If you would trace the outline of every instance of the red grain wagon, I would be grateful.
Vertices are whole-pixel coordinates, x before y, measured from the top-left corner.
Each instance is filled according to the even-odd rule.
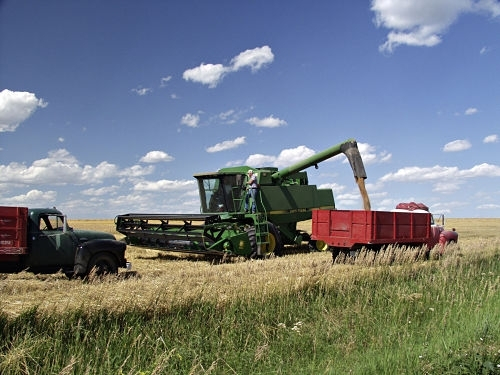
[[[429,250],[439,243],[443,246],[448,242],[457,241],[459,235],[454,231],[445,231],[441,225],[435,225],[432,214],[424,210],[402,211],[373,211],[351,210],[332,210],[320,209],[313,211],[312,220],[312,239],[317,242],[317,248],[331,249],[334,259],[341,251],[346,252],[356,251],[364,247],[377,250],[386,245],[417,246],[422,246],[426,245]]]

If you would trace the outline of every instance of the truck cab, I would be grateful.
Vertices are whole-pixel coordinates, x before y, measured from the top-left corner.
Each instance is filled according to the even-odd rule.
[[[29,255],[26,259],[25,265],[31,268],[40,269],[60,268],[65,269],[72,269],[75,261],[75,252],[78,245],[92,239],[108,239],[115,240],[114,236],[108,233],[74,230],[68,224],[67,217],[58,210],[51,208],[36,209],[29,209],[28,222],[28,247],[30,250]]]
[[[67,217],[60,211],[54,208],[0,207],[0,227],[1,237],[5,238],[0,245],[0,269],[5,269],[18,271],[24,269],[36,272],[55,272],[62,270],[67,276],[80,275],[86,275],[93,270],[97,273],[116,273],[119,267],[129,268],[125,258],[126,244],[116,240],[112,234],[105,232],[73,229],[68,223]]]

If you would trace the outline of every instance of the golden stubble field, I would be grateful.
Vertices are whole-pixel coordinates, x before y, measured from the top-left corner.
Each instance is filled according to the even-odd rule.
[[[0,287],[1,311],[10,316],[15,316],[27,309],[34,307],[47,312],[57,312],[80,308],[88,310],[108,309],[114,311],[120,311],[132,308],[149,309],[162,308],[195,300],[211,300],[222,304],[233,297],[264,298],[274,293],[281,293],[298,288],[314,279],[328,280],[329,284],[347,282],[354,275],[375,273],[378,265],[388,264],[389,260],[395,267],[414,258],[412,253],[399,252],[394,265],[394,248],[377,256],[376,262],[361,259],[349,264],[332,264],[331,254],[327,252],[306,253],[300,250],[286,256],[261,260],[250,260],[235,258],[223,263],[200,256],[129,246],[127,250],[127,259],[132,262],[133,270],[138,274],[132,277],[112,276],[98,280],[69,280],[61,273],[49,275],[37,275],[26,272],[15,274],[0,274]],[[500,240],[500,219],[446,219],[446,229],[456,228],[460,235],[458,245],[449,247],[442,261],[451,261],[458,256],[465,258],[485,249],[499,248]],[[72,220],[69,225],[79,229],[101,230],[115,234],[118,239],[122,237],[115,229],[113,220]],[[413,267],[427,267],[429,262],[414,262]],[[310,230],[311,222],[301,224],[301,229]]]

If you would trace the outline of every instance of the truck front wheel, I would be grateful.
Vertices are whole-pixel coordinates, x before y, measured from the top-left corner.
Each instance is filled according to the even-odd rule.
[[[87,270],[87,274],[90,274],[92,272],[99,276],[109,274],[117,274],[118,270],[118,265],[116,259],[112,255],[104,253],[100,253],[93,256],[90,261]]]

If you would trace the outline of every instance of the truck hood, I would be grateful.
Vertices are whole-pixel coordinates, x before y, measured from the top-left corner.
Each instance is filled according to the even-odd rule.
[[[111,233],[97,231],[85,230],[74,229],[73,232],[79,240],[80,242],[84,242],[89,240],[98,239],[109,239],[114,240],[116,239],[114,235],[110,234]]]

